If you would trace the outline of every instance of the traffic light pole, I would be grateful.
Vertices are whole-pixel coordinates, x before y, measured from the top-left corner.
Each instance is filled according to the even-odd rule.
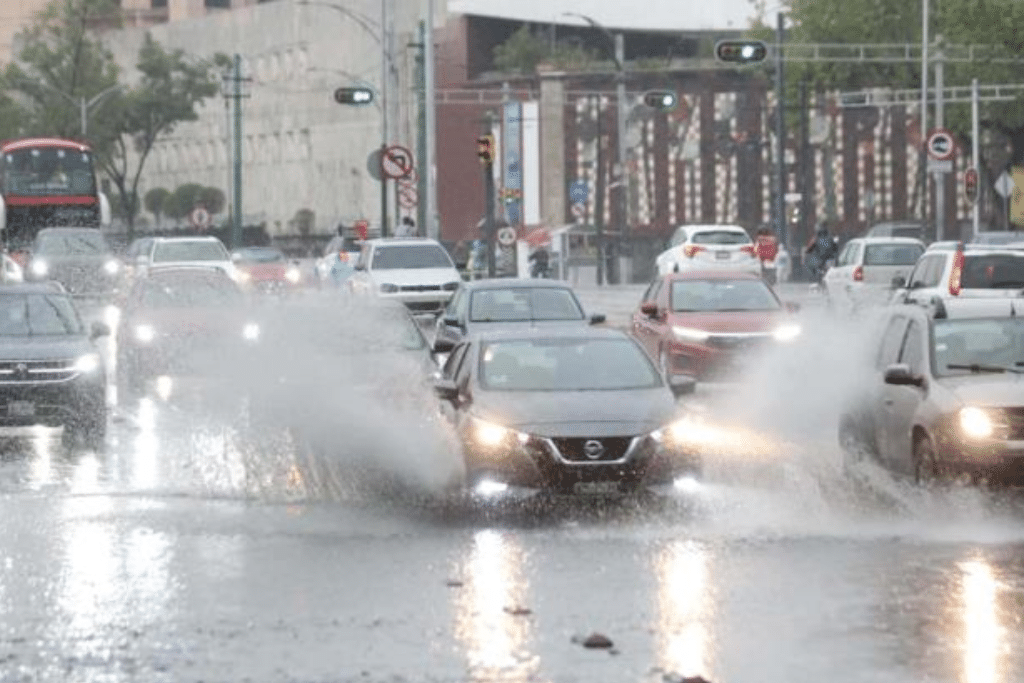
[[[615,36],[615,54],[617,67],[616,82],[617,114],[617,192],[619,212],[619,221],[617,238],[613,242],[619,247],[609,251],[607,268],[609,284],[621,283],[621,273],[619,273],[619,258],[623,252],[623,246],[630,236],[629,219],[629,205],[626,134],[628,110],[626,98],[624,39],[622,32],[617,32]]]
[[[972,167],[976,174],[980,174],[980,148],[979,101],[979,94],[978,79],[974,78],[971,85],[972,91],[971,107],[972,115]],[[979,230],[980,218],[980,197],[976,188],[974,198],[972,202],[972,222],[973,232],[972,237],[976,236]],[[980,182],[980,176],[976,182]]]
[[[777,228],[779,241],[792,254],[794,250],[789,243],[785,212],[786,175],[785,160],[785,141],[786,137],[785,116],[784,61],[783,51],[784,35],[784,14],[780,12],[777,16],[777,27],[776,38],[777,48],[775,52],[776,124],[776,190],[774,200],[775,214],[774,218]]]
[[[495,204],[495,186],[493,168],[493,161],[487,161],[482,164],[484,176],[485,220],[485,226],[487,257],[487,269],[489,278],[496,278],[496,227]]]

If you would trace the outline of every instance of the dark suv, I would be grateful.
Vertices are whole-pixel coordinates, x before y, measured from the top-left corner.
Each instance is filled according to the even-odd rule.
[[[91,448],[101,448],[105,437],[107,417],[105,365],[94,344],[96,338],[109,333],[109,329],[103,322],[94,322],[90,330],[86,330],[72,299],[59,284],[52,283],[0,284],[0,426],[27,426],[39,424],[64,427],[63,440],[68,446],[80,442]]]
[[[106,297],[116,292],[120,287],[124,273],[121,261],[117,258],[99,229],[83,227],[62,227],[41,229],[32,244],[30,258],[26,270],[26,279],[37,281],[49,279],[59,281],[69,293],[76,296]]]

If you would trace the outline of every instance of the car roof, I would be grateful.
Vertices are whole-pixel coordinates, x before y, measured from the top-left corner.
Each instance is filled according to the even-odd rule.
[[[911,315],[923,315],[935,319],[964,319],[1003,318],[1024,316],[1024,297],[974,298],[966,299],[935,297],[929,302],[900,304],[892,307],[893,312],[901,311]]]
[[[0,282],[0,293],[36,293],[59,294],[67,294],[66,290],[58,281],[53,280],[42,282]]]
[[[196,265],[172,263],[162,264],[158,263],[151,266],[146,273],[148,277],[171,274],[198,275],[208,275],[233,281],[231,277],[225,273],[221,267],[195,264]]]
[[[56,232],[102,232],[100,228],[88,226],[57,226],[53,227],[48,227],[40,229],[37,234]]]
[[[741,226],[734,224],[690,224],[677,227],[677,230],[682,230],[690,234],[707,231],[722,231],[741,232],[748,235],[746,230]]]
[[[692,271],[684,271],[669,273],[662,276],[662,279],[675,281],[676,280],[762,280],[761,275],[750,271],[738,271],[725,270],[721,271],[703,270],[696,270]]]
[[[883,244],[919,245],[924,247],[923,241],[919,239],[911,237],[889,236],[865,236],[854,239],[863,242],[868,245]]]
[[[373,246],[392,245],[416,245],[429,244],[441,246],[438,241],[427,237],[385,237],[381,238],[374,238],[365,242]]]
[[[203,236],[167,236],[153,237],[154,241],[165,242],[203,241],[206,242],[221,242],[220,238],[210,235]]]
[[[602,327],[557,326],[553,327],[524,327],[513,328],[509,327],[473,332],[467,338],[479,342],[529,340],[563,339],[567,340],[580,339],[633,339],[624,331],[616,328]]]
[[[467,281],[462,283],[463,288],[470,290],[493,289],[534,288],[555,288],[572,290],[572,286],[565,282],[543,278],[487,278]]]

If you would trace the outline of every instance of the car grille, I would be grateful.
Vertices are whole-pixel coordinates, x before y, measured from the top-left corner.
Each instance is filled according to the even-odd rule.
[[[59,359],[61,360],[0,361],[0,384],[7,385],[49,383],[68,381],[77,375],[74,359]]]
[[[570,462],[586,463],[597,462],[613,462],[621,460],[626,454],[633,440],[633,437],[609,437],[605,438],[554,438],[552,441],[563,459]]]
[[[759,347],[763,345],[772,338],[766,334],[764,335],[711,335],[708,339],[708,345],[715,348],[731,350],[750,349]]]
[[[441,291],[441,285],[403,285],[399,287],[399,291],[404,292],[426,292]]]
[[[1004,409],[1009,427],[1007,438],[1010,440],[1024,440],[1024,407],[1013,407]]]

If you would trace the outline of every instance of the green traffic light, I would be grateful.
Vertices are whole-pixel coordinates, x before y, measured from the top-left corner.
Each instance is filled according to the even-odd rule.
[[[750,63],[764,61],[767,57],[767,45],[761,41],[747,40],[724,40],[717,43],[715,47],[716,58],[720,61],[738,63]]]

